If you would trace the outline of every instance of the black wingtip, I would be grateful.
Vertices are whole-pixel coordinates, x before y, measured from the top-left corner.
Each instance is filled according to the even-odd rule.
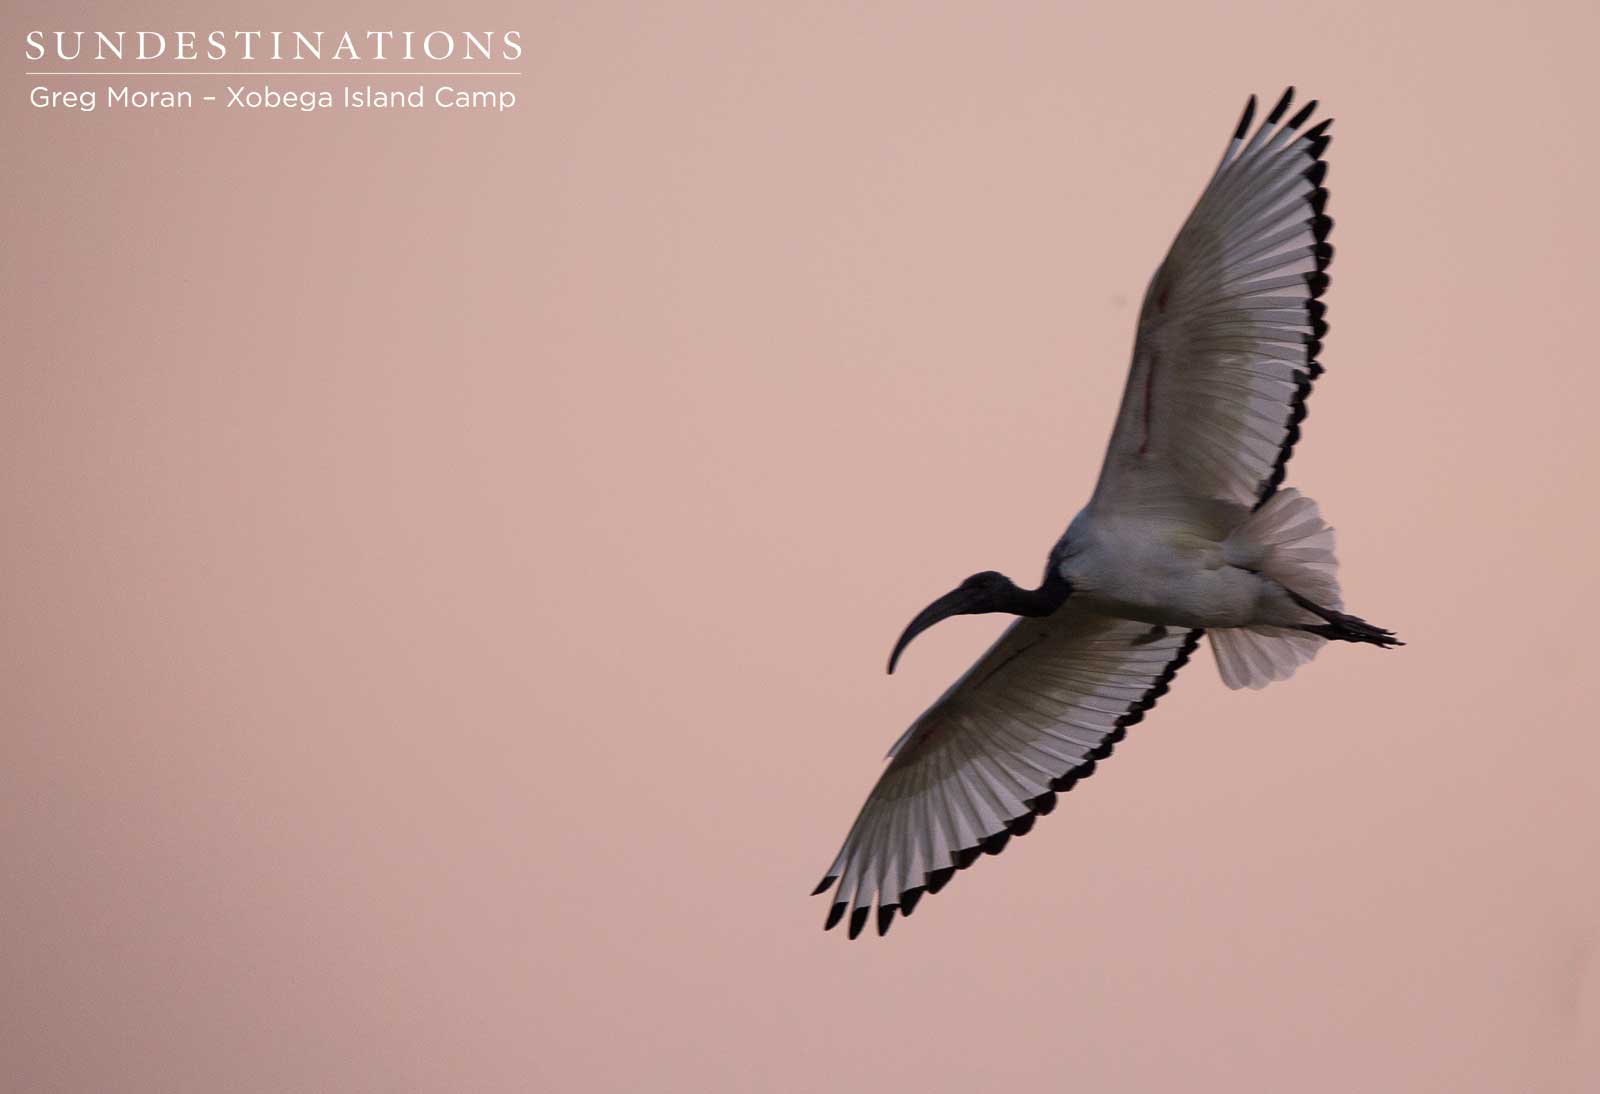
[[[907,890],[901,894],[900,902],[901,916],[911,916],[926,890],[920,887],[916,887]]]
[[[1004,830],[982,840],[979,845],[983,853],[990,855],[997,855],[1003,851],[1011,837],[1011,833]]]
[[[847,902],[838,902],[831,907],[824,926],[825,931],[831,930],[838,925],[847,907]]]
[[[1126,728],[1118,724],[1096,748],[1086,754],[1088,759],[1097,762],[1108,758],[1113,754],[1116,745],[1126,738]],[[1146,698],[1151,698],[1151,694],[1147,693]],[[1165,694],[1164,690],[1158,694]],[[1157,687],[1165,687],[1158,684]]]
[[[896,905],[879,905],[877,917],[877,932],[880,937],[886,935],[892,923],[896,910]]]
[[[1287,127],[1292,130],[1298,129],[1310,116],[1318,104],[1318,100],[1310,100],[1289,121]]]
[[[1257,102],[1255,94],[1251,94],[1234,134],[1234,140],[1244,139],[1255,113]]]
[[[1326,274],[1318,272],[1305,275],[1307,286],[1313,299],[1320,297],[1327,289],[1330,279]]]
[[[1335,250],[1331,244],[1324,241],[1316,243],[1313,248],[1313,254],[1316,261],[1318,271],[1325,270],[1331,263]]]
[[[829,875],[824,877],[812,891],[811,895],[820,895],[832,886],[837,879],[837,875]]]
[[[1289,86],[1282,94],[1266,119],[1266,124],[1272,125],[1277,123],[1293,100],[1295,90],[1294,86]]]
[[[1318,212],[1314,215],[1311,225],[1314,237],[1319,242],[1325,241],[1335,222],[1329,217]]]
[[[1321,121],[1303,134],[1302,139],[1314,142],[1323,137],[1333,121],[1332,117]]]
[[[1305,173],[1304,177],[1315,187],[1320,187],[1327,174],[1327,163],[1320,160],[1311,165]]]
[[[958,868],[953,866],[928,872],[925,876],[925,889],[930,894],[937,894],[953,878]]]
[[[1037,815],[1042,816],[1049,815],[1057,805],[1058,797],[1056,792],[1051,790],[1027,802]]]
[[[1007,831],[1014,837],[1024,836],[1030,832],[1034,826],[1036,818],[1034,813],[1030,812],[1008,822]]]
[[[982,850],[980,846],[976,846],[958,850],[953,857],[956,870],[964,870],[968,868],[980,857]]]
[[[859,936],[867,920],[871,910],[869,907],[861,907],[854,910],[851,914],[848,930],[848,938],[854,940]]]

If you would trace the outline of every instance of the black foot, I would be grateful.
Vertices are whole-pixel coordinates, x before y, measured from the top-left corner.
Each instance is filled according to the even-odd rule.
[[[1136,647],[1152,644],[1165,638],[1169,632],[1164,625],[1156,624],[1148,631],[1132,640],[1132,645]]]
[[[1303,630],[1333,640],[1374,644],[1384,648],[1405,645],[1391,631],[1375,626],[1358,617],[1320,606],[1291,591],[1285,590],[1296,604],[1325,620],[1324,624],[1302,626]]]

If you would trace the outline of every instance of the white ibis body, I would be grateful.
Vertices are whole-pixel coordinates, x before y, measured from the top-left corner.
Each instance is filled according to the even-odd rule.
[[[1166,690],[1205,634],[1228,687],[1258,688],[1288,677],[1330,640],[1397,646],[1394,634],[1343,612],[1331,531],[1311,499],[1281,485],[1320,366],[1332,221],[1325,215],[1327,120],[1304,129],[1315,102],[1290,115],[1291,88],[1252,133],[1253,96],[1213,176],[1145,292],[1126,389],[1096,490],[1049,554],[1040,586],[1025,590],[997,572],[977,573],[916,616],[893,649],[889,670],[916,634],[950,615],[1001,612],[1020,616],[986,654],[902,735],[817,893],[833,891],[826,926],[848,919],[850,938],[859,934],[876,903],[879,933],[984,852],[996,853],[1054,808],[1057,795],[1087,776]]]

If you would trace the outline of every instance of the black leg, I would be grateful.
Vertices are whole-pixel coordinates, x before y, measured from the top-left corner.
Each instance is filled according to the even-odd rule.
[[[1373,625],[1358,617],[1320,606],[1290,590],[1284,590],[1296,604],[1327,622],[1319,625],[1304,625],[1299,629],[1333,640],[1374,644],[1386,648],[1406,644],[1396,638],[1393,632]]]

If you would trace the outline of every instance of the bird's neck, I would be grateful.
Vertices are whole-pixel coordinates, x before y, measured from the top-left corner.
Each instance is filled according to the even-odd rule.
[[[1038,589],[1023,589],[1013,583],[1005,598],[1008,603],[1000,610],[1022,616],[1041,617],[1053,614],[1070,595],[1070,586],[1053,564],[1047,570],[1044,580]]]

